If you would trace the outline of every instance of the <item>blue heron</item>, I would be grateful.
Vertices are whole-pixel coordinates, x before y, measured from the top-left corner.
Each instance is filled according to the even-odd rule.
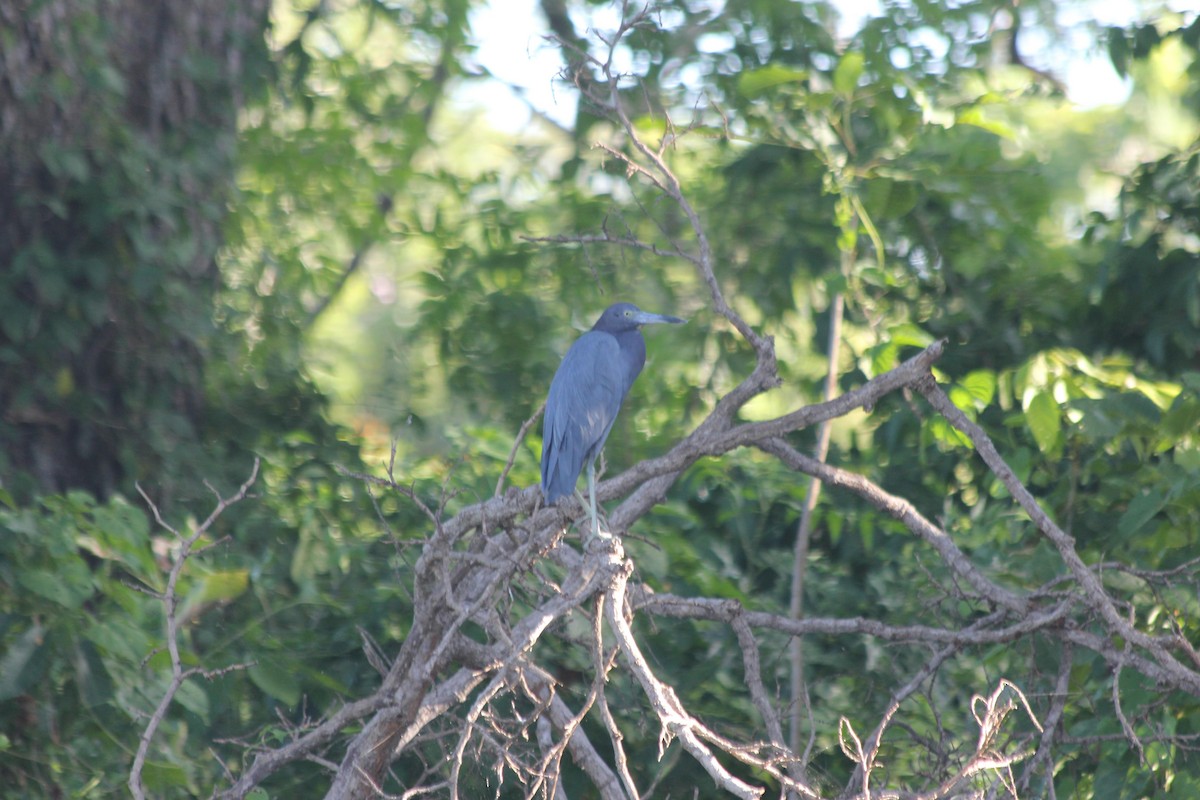
[[[551,504],[574,492],[580,472],[586,462],[592,531],[599,535],[595,494],[595,464],[626,395],[645,364],[646,348],[639,326],[656,323],[684,323],[683,319],[643,311],[631,303],[617,303],[605,310],[591,329],[574,342],[561,363],[551,383],[545,409],[541,466],[541,486],[546,502]]]

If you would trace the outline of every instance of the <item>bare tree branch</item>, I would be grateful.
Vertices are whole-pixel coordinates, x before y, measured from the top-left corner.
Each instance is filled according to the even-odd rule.
[[[1200,694],[1200,673],[1184,665],[1171,655],[1168,645],[1189,651],[1190,645],[1185,647],[1181,636],[1175,635],[1165,640],[1151,636],[1137,629],[1119,613],[1095,572],[1086,566],[1075,550],[1073,541],[1049,516],[1000,455],[986,433],[959,410],[930,376],[915,388],[956,428],[968,436],[983,460],[1004,485],[1041,532],[1054,546],[1066,566],[1081,588],[1085,602],[1102,617],[1111,634],[1149,651],[1166,672],[1172,676],[1172,684],[1193,694]]]
[[[625,605],[625,585],[633,564],[626,562],[625,570],[617,575],[607,593],[606,617],[616,636],[618,644],[632,672],[644,690],[663,726],[659,741],[660,757],[673,738],[678,738],[686,750],[693,755],[720,788],[744,800],[753,800],[762,796],[763,790],[746,783],[728,772],[702,740],[700,734],[701,724],[690,715],[679,701],[674,691],[655,676],[641,651],[626,618]]]
[[[172,534],[178,544],[178,551],[173,555],[165,589],[159,597],[163,605],[165,614],[165,640],[170,659],[170,680],[141,735],[128,780],[129,789],[137,800],[146,798],[143,772],[152,742],[179,690],[187,679],[198,674],[213,677],[245,665],[238,665],[217,670],[208,670],[184,667],[179,644],[179,621],[177,614],[179,599],[177,591],[178,582],[185,566],[191,557],[207,547],[199,544],[226,509],[245,498],[258,476],[259,461],[256,457],[250,476],[230,498],[222,498],[217,492],[217,502],[207,518],[189,534],[185,535],[164,520],[158,507],[138,484],[137,488],[159,526]]]

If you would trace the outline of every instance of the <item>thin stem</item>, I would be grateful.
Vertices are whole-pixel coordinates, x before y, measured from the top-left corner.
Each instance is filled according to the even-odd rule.
[[[143,777],[143,772],[152,742],[179,690],[187,679],[197,674],[206,674],[204,670],[184,667],[178,640],[180,622],[177,613],[179,599],[177,591],[178,581],[187,562],[191,557],[206,548],[196,546],[227,508],[245,498],[257,478],[260,462],[256,457],[250,476],[233,496],[226,499],[217,494],[217,501],[212,512],[191,534],[186,537],[164,520],[158,507],[139,485],[137,489],[151,510],[158,525],[171,533],[180,544],[180,548],[170,568],[165,590],[159,597],[165,609],[165,637],[171,665],[171,679],[142,733],[127,784],[135,800],[144,800],[146,793]]]
[[[807,562],[812,532],[812,522],[822,487],[820,479],[814,475],[810,482],[797,531],[795,542],[789,615],[793,619],[800,619],[803,614],[803,601]],[[802,724],[807,708],[804,675],[803,640],[798,636],[789,642],[791,703],[789,741],[792,751],[799,754]],[[823,400],[830,401],[836,396],[842,324],[844,315],[844,295],[838,291],[831,303],[827,369]],[[824,462],[827,456],[831,437],[831,419],[820,424],[813,456],[818,462]],[[803,779],[805,766],[802,762],[797,762],[794,778]],[[854,254],[850,253],[843,253],[843,271]]]

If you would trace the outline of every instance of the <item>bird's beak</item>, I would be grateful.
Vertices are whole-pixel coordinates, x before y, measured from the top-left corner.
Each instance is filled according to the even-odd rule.
[[[686,320],[676,317],[638,310],[632,319],[639,325],[654,324],[684,324]]]

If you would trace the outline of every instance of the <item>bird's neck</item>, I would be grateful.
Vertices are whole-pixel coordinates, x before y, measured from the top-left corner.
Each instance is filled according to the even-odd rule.
[[[641,371],[644,365],[646,356],[646,347],[644,338],[639,330],[635,329],[614,334],[617,339],[622,353],[626,355],[625,363],[627,367],[626,383],[625,387],[627,391]]]

